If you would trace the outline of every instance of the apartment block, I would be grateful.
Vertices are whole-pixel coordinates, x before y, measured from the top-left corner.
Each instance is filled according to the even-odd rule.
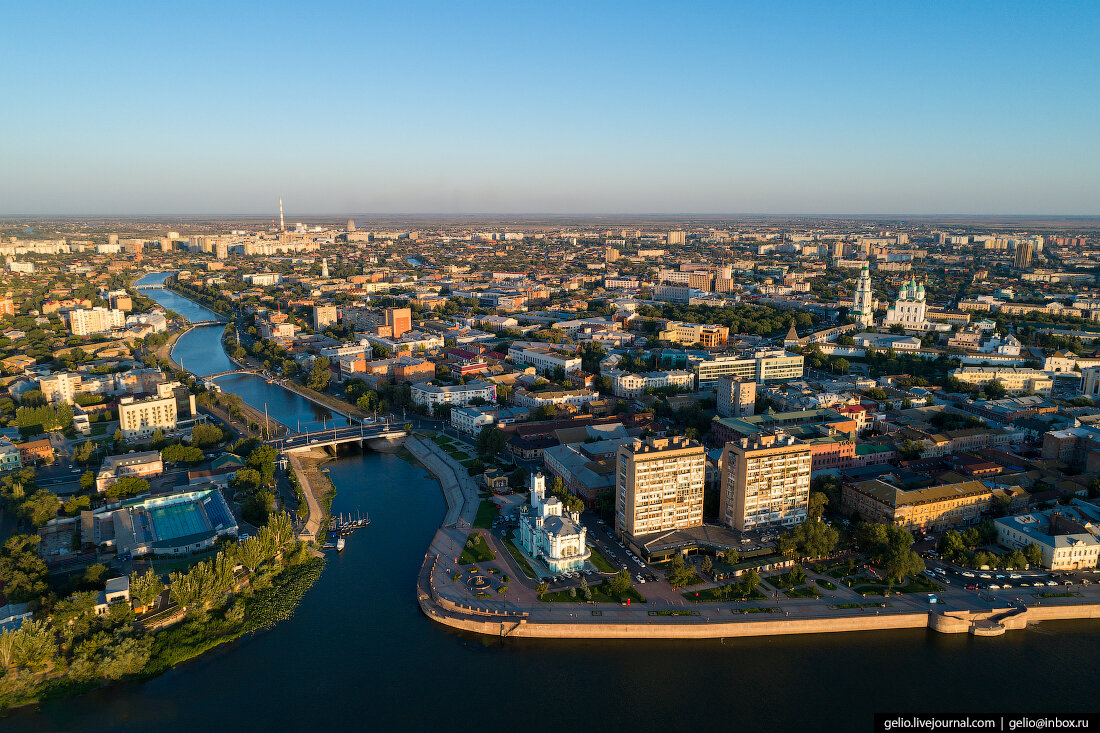
[[[811,447],[797,443],[794,437],[781,431],[758,435],[725,444],[721,460],[722,470],[719,515],[724,524],[743,531],[771,527],[786,527],[803,522],[807,515],[812,458]]]
[[[70,329],[75,336],[84,336],[113,330],[118,328],[122,328],[125,324],[125,311],[100,307],[73,310],[69,314]]]
[[[701,526],[706,459],[703,445],[682,435],[670,438],[650,438],[634,441],[619,448],[616,457],[616,526],[619,534],[634,537],[664,531]]]
[[[726,377],[719,377],[717,388],[717,414],[722,417],[741,417],[755,415],[756,381],[744,381]]]

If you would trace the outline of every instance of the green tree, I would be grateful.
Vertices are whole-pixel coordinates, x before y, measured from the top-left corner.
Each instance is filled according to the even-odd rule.
[[[140,478],[127,476],[119,479],[113,484],[106,489],[106,496],[109,498],[124,498],[148,492],[150,486],[148,481]]]
[[[809,494],[808,511],[808,517],[812,520],[821,520],[826,506],[829,502],[827,495],[819,491],[814,491]]]
[[[477,446],[479,453],[490,456],[498,454],[504,450],[506,443],[506,439],[502,431],[494,427],[485,426],[480,432],[477,439]]]
[[[624,569],[612,577],[607,583],[608,590],[611,595],[621,598],[628,593],[632,587],[628,571]]]
[[[1042,549],[1035,543],[1030,543],[1024,548],[1023,553],[1027,564],[1034,568],[1042,567]]]
[[[150,569],[143,574],[132,573],[130,577],[130,594],[140,607],[149,607],[164,590],[164,586],[159,577]]]
[[[538,584],[536,588],[536,592],[539,599],[542,600],[549,589],[549,584],[544,581]]]
[[[46,578],[48,569],[36,549],[40,539],[37,535],[13,534],[0,548],[0,585],[9,601],[18,603],[28,601],[43,595],[47,590]]]
[[[88,470],[81,475],[80,482],[80,487],[82,491],[90,491],[95,487],[96,479],[95,472]]]
[[[226,439],[222,429],[218,426],[213,424],[197,424],[192,430],[191,444],[200,448],[206,448],[218,445]]]
[[[35,527],[40,527],[44,525],[50,520],[56,517],[61,504],[57,496],[46,489],[38,489],[18,506],[17,512]]]

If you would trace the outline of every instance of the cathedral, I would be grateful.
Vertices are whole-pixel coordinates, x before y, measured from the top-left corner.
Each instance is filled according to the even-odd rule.
[[[912,279],[902,286],[894,306],[888,310],[883,324],[887,327],[897,324],[904,326],[908,330],[926,330],[930,327],[926,317],[927,304],[925,297],[924,285],[916,283],[916,279]]]

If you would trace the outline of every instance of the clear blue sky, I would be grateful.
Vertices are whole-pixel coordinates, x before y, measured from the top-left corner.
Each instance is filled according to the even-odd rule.
[[[1003,213],[1100,214],[1100,2],[636,3],[492,2],[7,3],[0,40],[0,214],[269,214],[284,195],[288,214],[365,212],[730,213]]]

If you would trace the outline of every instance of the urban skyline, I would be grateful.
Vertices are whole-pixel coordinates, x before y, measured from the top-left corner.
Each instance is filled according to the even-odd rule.
[[[11,10],[9,40],[0,51],[0,75],[15,113],[0,119],[0,157],[9,173],[0,184],[1,215],[260,214],[281,194],[296,212],[514,213],[756,212],[901,214],[1100,214],[1098,159],[1097,9],[1086,3],[987,12],[979,6],[916,8],[796,3],[779,10],[737,5],[714,7],[622,6],[533,8],[362,7],[338,4],[307,10],[275,2],[258,14],[246,8],[155,10],[18,8]],[[156,39],[155,45],[119,43],[118,38]]]

